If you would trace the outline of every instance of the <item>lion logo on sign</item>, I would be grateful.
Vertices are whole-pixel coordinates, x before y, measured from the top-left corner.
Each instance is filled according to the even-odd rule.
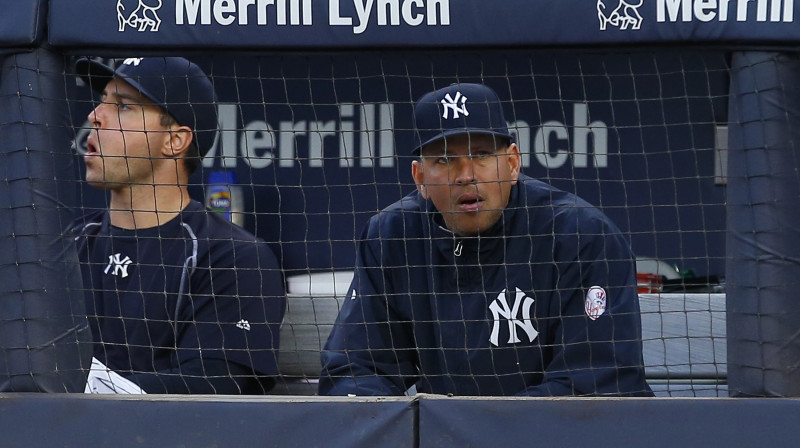
[[[642,6],[644,0],[632,1],[620,0],[617,6],[613,9],[607,8],[603,0],[597,0],[597,11],[600,24],[600,31],[606,30],[609,24],[622,30],[627,30],[629,27],[634,30],[640,29],[643,19],[637,9]]]
[[[136,29],[140,32],[145,31],[149,26],[150,32],[157,32],[161,23],[160,19],[157,12],[162,6],[162,0],[135,0],[132,2],[124,0],[117,0],[118,31],[122,32],[129,26]],[[135,8],[128,13],[129,9],[125,6],[131,7],[135,5]]]

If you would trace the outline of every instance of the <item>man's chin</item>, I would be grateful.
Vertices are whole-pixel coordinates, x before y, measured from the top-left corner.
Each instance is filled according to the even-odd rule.
[[[482,232],[486,230],[489,226],[485,228],[477,222],[463,222],[459,223],[452,223],[448,227],[454,234],[460,237],[473,237],[478,235]]]

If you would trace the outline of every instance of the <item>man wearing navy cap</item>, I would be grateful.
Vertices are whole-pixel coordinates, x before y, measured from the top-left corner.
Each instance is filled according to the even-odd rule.
[[[188,179],[215,141],[218,124],[214,90],[211,81],[197,65],[179,57],[128,58],[115,69],[87,58],[76,61],[76,72],[102,98],[88,117],[91,128],[84,157],[87,184],[109,192],[109,208],[86,215],[71,225],[81,261],[89,321],[94,340],[94,362],[86,392],[105,392],[263,394],[274,385],[279,329],[285,306],[283,279],[275,256],[266,243],[208,210],[188,196]]]
[[[323,353],[319,390],[322,395],[401,395],[414,385],[418,392],[459,395],[594,396],[652,396],[644,376],[640,320],[633,255],[622,233],[599,210],[577,197],[521,174],[520,152],[507,128],[499,98],[490,88],[479,84],[455,84],[424,95],[414,106],[415,144],[412,153],[420,157],[411,164],[417,190],[371,218],[359,241],[354,279]]]

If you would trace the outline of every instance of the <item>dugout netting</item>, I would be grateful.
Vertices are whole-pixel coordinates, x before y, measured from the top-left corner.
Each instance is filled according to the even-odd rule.
[[[606,213],[629,240],[638,262],[645,366],[650,383],[659,395],[721,396],[726,392],[725,305],[726,161],[731,53],[719,50],[674,51],[667,49],[618,51],[577,49],[553,51],[505,50],[401,51],[376,52],[187,54],[211,76],[218,96],[220,136],[189,185],[192,197],[204,203],[230,194],[234,221],[268,242],[280,259],[281,274],[286,279],[287,311],[281,330],[280,377],[274,393],[312,393],[319,368],[319,354],[350,283],[359,235],[368,218],[415,188],[410,174],[413,102],[426,92],[456,82],[481,82],[496,90],[520,150],[523,173],[583,198]],[[85,153],[89,111],[98,104],[98,96],[72,74],[71,67],[78,54],[63,56],[64,73],[49,73],[65,85],[69,119],[55,127],[72,135],[74,153]],[[78,196],[73,206],[57,205],[58,213],[94,212],[108,208],[107,193],[84,182],[83,165],[76,155],[71,180],[57,179]],[[94,265],[97,275],[109,275],[106,265]],[[123,59],[97,58],[110,65],[121,64]],[[6,59],[8,70],[27,70]]]

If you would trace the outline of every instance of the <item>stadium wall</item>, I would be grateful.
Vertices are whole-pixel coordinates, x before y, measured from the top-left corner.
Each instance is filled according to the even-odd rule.
[[[553,448],[583,446],[602,447],[645,446],[654,448],[728,446],[796,446],[800,438],[791,429],[798,416],[798,402],[787,399],[562,399],[462,398],[422,395],[414,397],[371,398],[275,397],[165,397],[140,399],[97,397],[58,394],[40,395],[6,394],[0,403],[0,428],[5,446],[45,447],[110,446],[121,448],[147,446],[174,447],[265,446],[298,447],[320,446],[373,447],[453,447],[544,444]]]

